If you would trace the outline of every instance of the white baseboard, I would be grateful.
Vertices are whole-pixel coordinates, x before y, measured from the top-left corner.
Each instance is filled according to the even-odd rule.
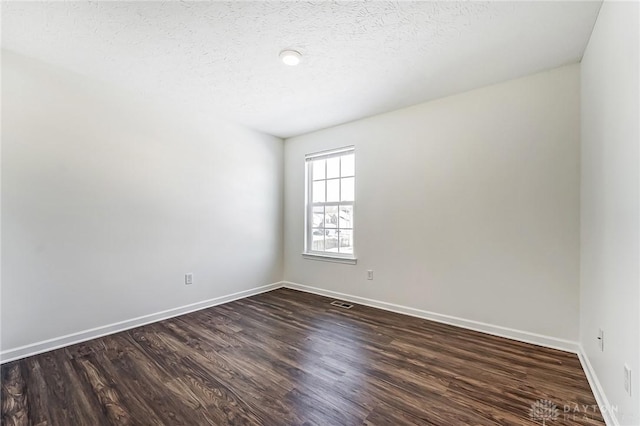
[[[619,426],[614,413],[607,409],[610,405],[584,350],[578,342],[570,341],[509,328],[427,311],[314,287],[286,281],[282,281],[263,286],[151,314],[46,340],[0,352],[0,364],[35,355],[137,327],[255,295],[283,287],[347,301],[363,305],[434,321],[476,331],[577,354],[607,426]]]
[[[255,295],[282,287],[282,281],[263,286],[207,300],[186,305],[139,317],[62,336],[6,350],[0,352],[0,364],[8,362],[90,340],[170,318],[222,304]]]
[[[291,282],[283,281],[284,287],[347,301],[363,305],[421,318],[442,323],[506,338],[573,353],[578,353],[579,346],[578,342],[561,339],[557,338],[475,321],[427,311],[395,304],[327,290]]]
[[[283,287],[333,298],[398,313],[421,318],[489,334],[507,338],[514,340],[560,350],[577,354],[599,408],[607,426],[619,426],[615,413],[609,409],[610,405],[585,352],[581,345],[577,342],[537,334],[460,318],[389,303],[309,286],[291,282],[283,281]]]
[[[586,353],[581,345],[579,345],[578,355],[579,359],[588,381],[597,403],[607,426],[620,426],[615,415],[615,412],[609,409],[611,406],[592,366]]]

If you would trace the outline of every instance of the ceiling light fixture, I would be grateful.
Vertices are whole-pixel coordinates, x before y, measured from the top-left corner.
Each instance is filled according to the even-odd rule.
[[[301,56],[302,56],[298,51],[292,50],[284,50],[280,52],[279,56],[283,63],[290,66],[295,66],[299,64],[301,60]]]

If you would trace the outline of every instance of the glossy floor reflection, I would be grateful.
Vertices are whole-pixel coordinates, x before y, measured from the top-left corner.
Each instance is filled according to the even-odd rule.
[[[287,289],[281,289],[7,364],[2,367],[2,425],[83,425],[162,424],[215,425],[238,424],[267,425],[375,425],[542,424],[540,416],[554,416],[552,424],[604,425],[598,410],[564,413],[564,405],[595,406],[595,401],[576,355],[357,305],[348,310],[330,305],[331,299]],[[544,411],[540,401],[549,401],[558,411]]]

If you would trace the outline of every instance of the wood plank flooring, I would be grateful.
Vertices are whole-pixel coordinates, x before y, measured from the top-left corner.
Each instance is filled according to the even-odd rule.
[[[604,424],[576,355],[357,305],[348,310],[330,305],[331,299],[287,289],[281,289],[2,365],[2,425],[395,425],[540,425],[545,416],[547,425],[600,425]],[[536,419],[530,418],[531,405],[540,399],[553,402],[559,411],[539,411]]]

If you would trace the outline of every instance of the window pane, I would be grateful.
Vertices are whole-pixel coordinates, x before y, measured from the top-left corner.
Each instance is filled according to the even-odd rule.
[[[330,252],[339,252],[338,241],[338,231],[334,229],[325,229],[325,251]]]
[[[343,156],[341,159],[341,175],[342,177],[347,176],[354,176],[355,174],[355,167],[354,154],[350,154],[350,155]]]
[[[309,155],[307,173],[308,185],[306,189],[307,217],[305,221],[307,228],[305,233],[307,237],[305,250],[332,255],[352,255],[355,251],[353,242],[354,236],[355,170],[355,153],[344,148],[333,153],[323,152]]]
[[[353,254],[353,230],[339,230],[339,249],[340,253],[346,253]]]
[[[315,228],[321,227],[323,226],[324,218],[324,207],[322,206],[316,206],[312,208],[314,209],[313,210],[312,227]]]
[[[325,202],[325,182],[327,181],[316,181],[318,182],[313,182],[313,202]]]
[[[335,158],[330,158],[326,160],[327,164],[327,178],[335,178],[339,177],[340,165],[340,157],[333,157]]]
[[[327,228],[337,228],[338,226],[338,207],[336,206],[326,206],[325,211],[326,211],[325,218],[325,225],[323,225]]]
[[[335,180],[330,180],[326,181],[327,183],[327,202],[336,202],[340,200],[340,195],[339,191],[340,179],[333,179]]]
[[[338,228],[353,228],[353,206],[340,206],[339,217],[339,223]]]
[[[317,180],[324,179],[325,177],[325,162],[327,162],[323,159],[324,160],[317,160],[312,162],[313,176],[313,180]]]
[[[354,186],[355,178],[345,178],[341,180],[341,201],[354,201]]]
[[[312,239],[311,250],[316,251],[324,251],[324,233],[325,233],[324,229],[313,229],[312,232]]]

